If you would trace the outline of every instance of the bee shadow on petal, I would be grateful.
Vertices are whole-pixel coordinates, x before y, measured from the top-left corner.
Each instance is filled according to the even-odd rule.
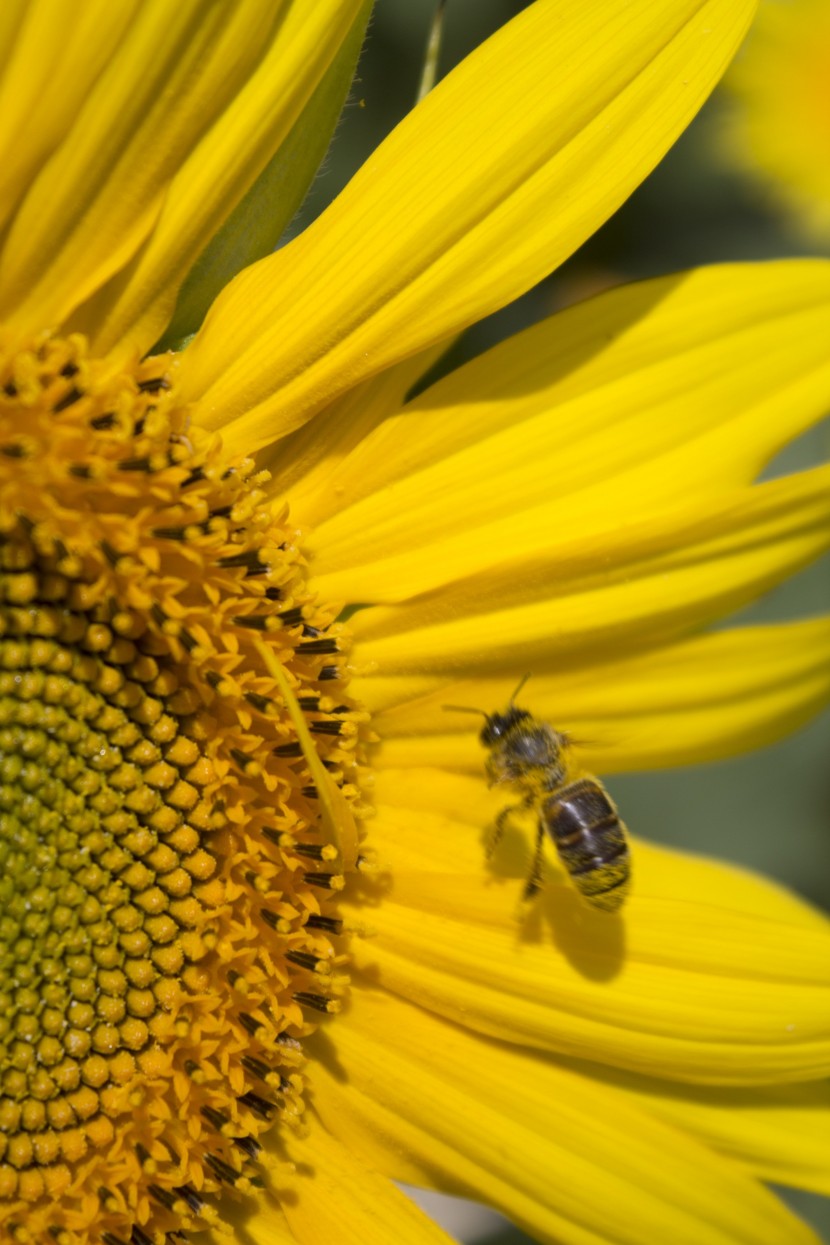
[[[556,863],[552,850],[546,849],[544,865],[544,880],[541,890],[517,913],[516,944],[552,944],[582,977],[595,982],[610,981],[620,973],[625,960],[626,948],[625,909],[613,914],[593,909],[581,898]],[[508,879],[526,879],[531,851],[528,832],[532,821],[529,817],[524,819],[525,826],[509,824],[487,866],[493,881],[502,883]],[[499,898],[493,902],[504,902],[500,885]],[[482,838],[485,844],[489,833],[485,831]]]
[[[596,982],[610,981],[619,974],[625,962],[626,944],[625,916],[618,913],[610,914],[590,909],[567,882],[554,881],[555,871],[549,867],[544,888],[529,904],[519,923],[519,940],[524,943],[552,941],[556,948],[581,976]]]

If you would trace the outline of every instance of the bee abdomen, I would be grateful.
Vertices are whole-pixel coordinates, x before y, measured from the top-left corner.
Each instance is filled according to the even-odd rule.
[[[608,795],[596,780],[586,777],[571,783],[546,799],[542,809],[543,822],[555,844],[561,860],[577,889],[587,902],[606,911],[615,911],[620,907],[628,890],[629,876],[629,854],[625,829]]]

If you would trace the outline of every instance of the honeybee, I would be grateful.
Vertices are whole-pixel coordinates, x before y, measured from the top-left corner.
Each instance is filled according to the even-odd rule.
[[[545,830],[550,835],[563,865],[582,898],[594,907],[610,913],[619,910],[628,891],[630,876],[627,830],[606,790],[595,776],[578,772],[571,755],[571,738],[514,704],[529,675],[524,677],[514,692],[504,712],[486,714],[479,741],[490,750],[485,766],[490,786],[509,782],[521,796],[519,803],[505,807],[498,815],[488,848],[488,856],[495,848],[512,814],[534,807],[538,815],[536,844],[532,865],[524,890],[525,902],[541,888]]]

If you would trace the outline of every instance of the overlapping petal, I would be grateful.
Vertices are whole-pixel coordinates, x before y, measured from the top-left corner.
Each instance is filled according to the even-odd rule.
[[[684,495],[711,493],[752,480],[773,453],[826,411],[830,382],[826,345],[830,331],[830,265],[824,260],[715,266],[616,288],[560,313],[507,340],[452,373],[347,446],[335,446],[329,458],[292,482],[293,505],[300,520],[314,526],[320,573],[345,560],[351,567],[376,559],[378,545],[398,554],[395,521],[409,533],[428,507],[437,510],[449,497],[462,499],[455,522],[474,530],[497,508],[500,514],[580,492],[601,480],[608,497],[602,512],[619,504],[619,481],[642,465],[627,503],[642,508],[675,487],[681,469]],[[499,483],[495,494],[490,481],[497,470]]]
[[[610,214],[649,170],[700,106],[737,45],[754,7],[750,0],[615,0],[576,6],[560,0],[538,0],[482,46],[430,93],[373,155],[335,203],[294,243],[238,278],[218,301],[184,361],[183,392],[197,401],[198,418],[213,428],[230,423],[252,450],[296,426],[333,397],[395,361],[424,349],[511,300],[555,267]]]
[[[536,713],[571,734],[578,742],[580,759],[590,769],[605,773],[704,762],[772,742],[810,719],[830,696],[830,619],[820,618],[792,623],[733,628],[609,659],[607,653],[595,653],[533,667],[531,691]],[[363,702],[373,710],[373,723],[383,742],[376,762],[381,768],[433,765],[481,774],[482,754],[475,718],[444,710],[443,706],[460,702],[489,711],[505,704],[522,666],[514,653],[498,673],[481,676],[476,653],[460,663],[455,681],[440,673],[393,676],[370,673],[354,681]]]
[[[504,804],[504,792],[489,789],[481,780],[435,769],[378,769],[375,780],[375,795],[378,811],[374,824],[382,867],[394,874],[462,874],[466,877],[481,875],[486,831]],[[723,864],[714,867],[708,858],[660,848],[643,841],[637,843],[637,876],[647,892],[686,902],[699,902],[702,896],[721,907],[759,919],[771,914],[776,921],[827,935],[827,918],[787,890],[749,871]],[[503,840],[489,869],[493,885],[506,885],[505,879],[525,880],[530,852],[528,836],[514,824]],[[532,823],[524,823],[526,830],[532,834]]]
[[[408,588],[454,574],[447,586],[399,605],[364,610],[351,621],[363,661],[382,663],[385,673],[452,672],[474,659],[480,673],[503,668],[520,653],[522,665],[612,645],[619,650],[664,642],[741,606],[818,557],[830,544],[830,468],[824,467],[754,487],[731,491],[712,501],[676,505],[643,519],[606,516],[604,528],[598,528],[589,493],[580,494],[581,514],[575,513],[572,498],[492,523],[480,538],[493,541],[489,549],[449,536],[442,546],[449,569],[438,563],[435,548],[428,546],[410,559]],[[384,593],[383,567],[376,562],[362,580]],[[573,536],[564,534],[562,523],[566,509],[571,512]],[[335,599],[338,572],[322,580]],[[579,518],[595,530],[581,532]]]
[[[764,1189],[678,1129],[667,1126],[617,1092],[567,1068],[498,1043],[482,1041],[422,1010],[372,990],[366,986],[338,1027],[337,1052],[323,1039],[315,1039],[315,1103],[327,1124],[390,1175],[467,1194],[491,1203],[542,1241],[590,1245],[670,1240],[677,1245],[740,1245],[791,1245],[816,1239]]]
[[[739,869],[636,842],[634,852],[634,888],[622,922],[585,908],[551,859],[546,888],[520,927],[514,917],[529,861],[532,822],[511,826],[486,873],[482,843],[505,796],[478,781],[431,770],[379,771],[375,797],[378,810],[374,837],[382,871],[373,905],[371,888],[354,901],[354,919],[368,923],[376,937],[355,944],[355,962],[378,984],[469,1027],[579,1059],[586,1053],[628,1071],[702,1084],[749,1085],[803,1080],[822,1075],[830,1058],[828,930],[824,918],[788,892]]]
[[[360,0],[327,0],[314,6],[246,0],[206,8],[200,0],[152,0],[136,6],[102,6],[118,13],[101,20],[101,45],[96,42],[98,4],[87,7],[82,23],[92,50],[68,68],[81,80],[69,93],[76,107],[49,118],[50,159],[40,152],[40,169],[29,185],[23,175],[0,262],[0,312],[22,333],[69,322],[89,333],[98,350],[146,351],[169,317],[181,278],[222,221],[247,190],[291,128],[361,8]],[[48,27],[57,6],[44,1],[34,8],[24,32]]]
[[[291,1239],[303,1245],[316,1245],[328,1241],[352,1245],[387,1245],[391,1241],[405,1245],[451,1245],[450,1238],[383,1175],[374,1169],[370,1160],[361,1154],[347,1135],[341,1142],[329,1134],[312,1111],[306,1121],[304,1134],[288,1137],[286,1143],[287,1154],[298,1169],[298,1177],[291,1180],[282,1202],[283,1211],[292,1233]],[[271,1245],[270,1217],[261,1213],[247,1228],[256,1245]]]
[[[830,1194],[830,1086],[826,1082],[765,1087],[757,1089],[673,1085],[607,1068],[576,1064],[585,1073],[600,1082],[624,1090],[640,1108],[686,1132],[762,1180],[808,1189],[820,1194]]]

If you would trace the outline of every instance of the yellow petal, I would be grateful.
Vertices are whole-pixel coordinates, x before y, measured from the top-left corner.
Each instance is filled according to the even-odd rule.
[[[105,0],[88,0],[81,6],[69,6],[59,0],[24,0],[0,5],[0,45],[3,69],[0,85],[0,224],[6,227],[32,176],[63,140],[94,81],[116,49],[137,8],[139,0],[113,4]]]
[[[350,453],[307,473],[292,489],[292,504],[299,519],[321,529],[313,538],[321,574],[345,556],[350,565],[371,561],[379,529],[387,552],[393,549],[397,528],[404,553],[410,549],[412,533],[449,524],[448,506],[467,529],[488,524],[495,508],[502,515],[601,484],[608,509],[624,497],[642,510],[673,487],[679,470],[687,496],[749,483],[782,445],[824,414],[830,392],[830,373],[826,345],[830,332],[830,265],[825,261],[786,261],[778,263],[713,266],[675,276],[619,287],[558,314],[500,344],[431,387],[355,444]],[[612,482],[636,470],[636,488]]]
[[[305,502],[311,482],[320,481],[325,492],[325,479],[331,478],[335,497],[341,492],[341,481],[334,478],[334,469],[381,424],[402,406],[407,393],[445,350],[443,346],[418,354],[388,369],[346,393],[306,424],[262,451],[257,460],[272,473],[268,488],[271,496],[283,498],[290,492],[292,513],[297,521],[306,522],[308,514]],[[245,441],[238,442],[232,426],[222,437],[226,447],[245,453]]]
[[[507,1034],[523,1044],[577,1058],[586,1057],[645,1074],[702,1084],[749,1085],[808,1080],[830,1073],[830,937],[769,919],[749,916],[704,899],[688,900],[651,889],[647,874],[638,875],[639,842],[634,843],[634,886],[621,919],[587,909],[568,883],[548,880],[522,931],[515,920],[522,882],[486,883],[481,875],[397,874],[392,895],[370,918],[377,936],[355,946],[354,964],[385,989],[470,1028],[497,1037]],[[562,877],[549,864],[549,879]]]
[[[483,842],[486,831],[505,802],[504,793],[488,789],[483,778],[468,778],[434,769],[380,769],[375,778],[374,801],[378,812],[372,823],[372,836],[382,866],[393,874],[460,873],[472,878],[485,874],[494,886],[501,878],[525,879],[530,849],[528,837],[514,827],[505,837],[490,868],[485,863]],[[799,925],[823,935],[826,930],[826,917],[784,888],[746,870],[638,840],[635,861],[638,887],[668,901],[698,902],[703,895],[717,905],[755,917]]]
[[[794,623],[729,629],[609,661],[605,652],[558,668],[549,662],[534,670],[527,696],[536,715],[577,739],[580,761],[590,770],[607,773],[705,762],[767,744],[807,722],[830,698],[830,619],[820,618]],[[482,773],[483,758],[475,717],[444,711],[443,705],[463,703],[491,711],[503,706],[515,683],[518,669],[516,654],[497,676],[476,677],[476,654],[471,652],[461,683],[437,676],[365,676],[354,681],[355,691],[373,714],[373,726],[384,742],[376,761],[382,767],[434,765]]]
[[[813,1241],[812,1234],[759,1185],[691,1139],[633,1106],[624,1094],[514,1048],[477,1039],[427,1013],[364,987],[354,990],[353,1005],[332,1036],[315,1039],[314,1092],[319,1111],[330,1128],[389,1174],[490,1202],[540,1241],[585,1245],[665,1241],[677,1245],[768,1245]]]
[[[297,1176],[289,1180],[281,1206],[294,1237],[302,1245],[321,1245],[328,1242],[349,1245],[451,1245],[450,1238],[360,1155],[347,1136],[341,1144],[322,1126],[314,1113],[308,1112],[306,1135],[296,1136],[285,1130],[286,1153],[297,1166]],[[251,1224],[251,1233],[258,1245],[270,1245],[267,1224]]]
[[[356,65],[364,40],[373,0],[362,0],[362,7],[336,53],[285,139],[253,184],[203,250],[180,287],[175,309],[161,339],[153,347],[154,353],[177,347],[197,331],[217,294],[243,268],[275,250],[302,203],[328,149],[353,80]]]
[[[671,1085],[592,1065],[573,1065],[604,1083],[626,1091],[639,1107],[703,1142],[760,1179],[809,1190],[830,1195],[830,1086],[825,1082],[747,1089]]]
[[[750,0],[605,0],[585,6],[560,0],[537,0],[466,60],[421,102],[366,164],[335,203],[294,243],[241,275],[219,299],[184,361],[183,391],[199,402],[197,418],[215,428],[235,419],[251,450],[273,439],[277,425],[285,433],[338,394],[376,372],[451,335],[529,288],[573,251],[611,213],[649,171],[698,109],[732,55],[755,6]]]
[[[579,900],[549,852],[546,887],[520,926],[514,915],[529,863],[531,826],[512,825],[487,867],[481,841],[503,800],[479,783],[424,771],[412,774],[379,775],[375,841],[383,874],[379,881],[385,902],[365,910],[359,900],[346,898],[356,920],[368,920],[377,936],[354,945],[354,962],[382,986],[472,1028],[577,1058],[590,1058],[641,1073],[700,1083],[747,1085],[810,1079],[830,1064],[830,927],[825,919],[787,892],[742,871],[634,841],[632,848],[633,890],[619,919],[591,910]]]
[[[456,670],[474,654],[478,670],[525,669],[572,653],[660,642],[739,608],[820,555],[830,543],[830,468],[825,467],[725,494],[714,500],[676,506],[648,518],[627,522],[624,514],[596,516],[602,490],[579,495],[586,511],[579,515],[573,498],[489,526],[484,549],[466,533],[448,535],[440,549],[428,547],[402,566],[395,559],[343,575],[337,571],[314,582],[318,591],[337,600],[348,581],[355,601],[398,596],[437,580],[448,585],[404,604],[362,610],[351,621],[361,662],[376,662],[385,674]],[[567,509],[573,517],[569,525],[561,525]],[[476,567],[491,557],[487,569]]]
[[[177,285],[212,234],[255,179],[298,116],[359,9],[359,0],[328,0],[315,6],[248,0],[206,8],[200,0],[147,0],[115,42],[112,18],[105,24],[106,56],[96,78],[84,78],[85,92],[74,91],[78,111],[64,122],[59,145],[18,206],[0,260],[1,314],[22,332],[66,322],[89,333],[97,350],[106,350],[121,338],[121,349],[146,350],[158,336],[175,299]],[[83,67],[91,75],[96,58],[86,55]]]

